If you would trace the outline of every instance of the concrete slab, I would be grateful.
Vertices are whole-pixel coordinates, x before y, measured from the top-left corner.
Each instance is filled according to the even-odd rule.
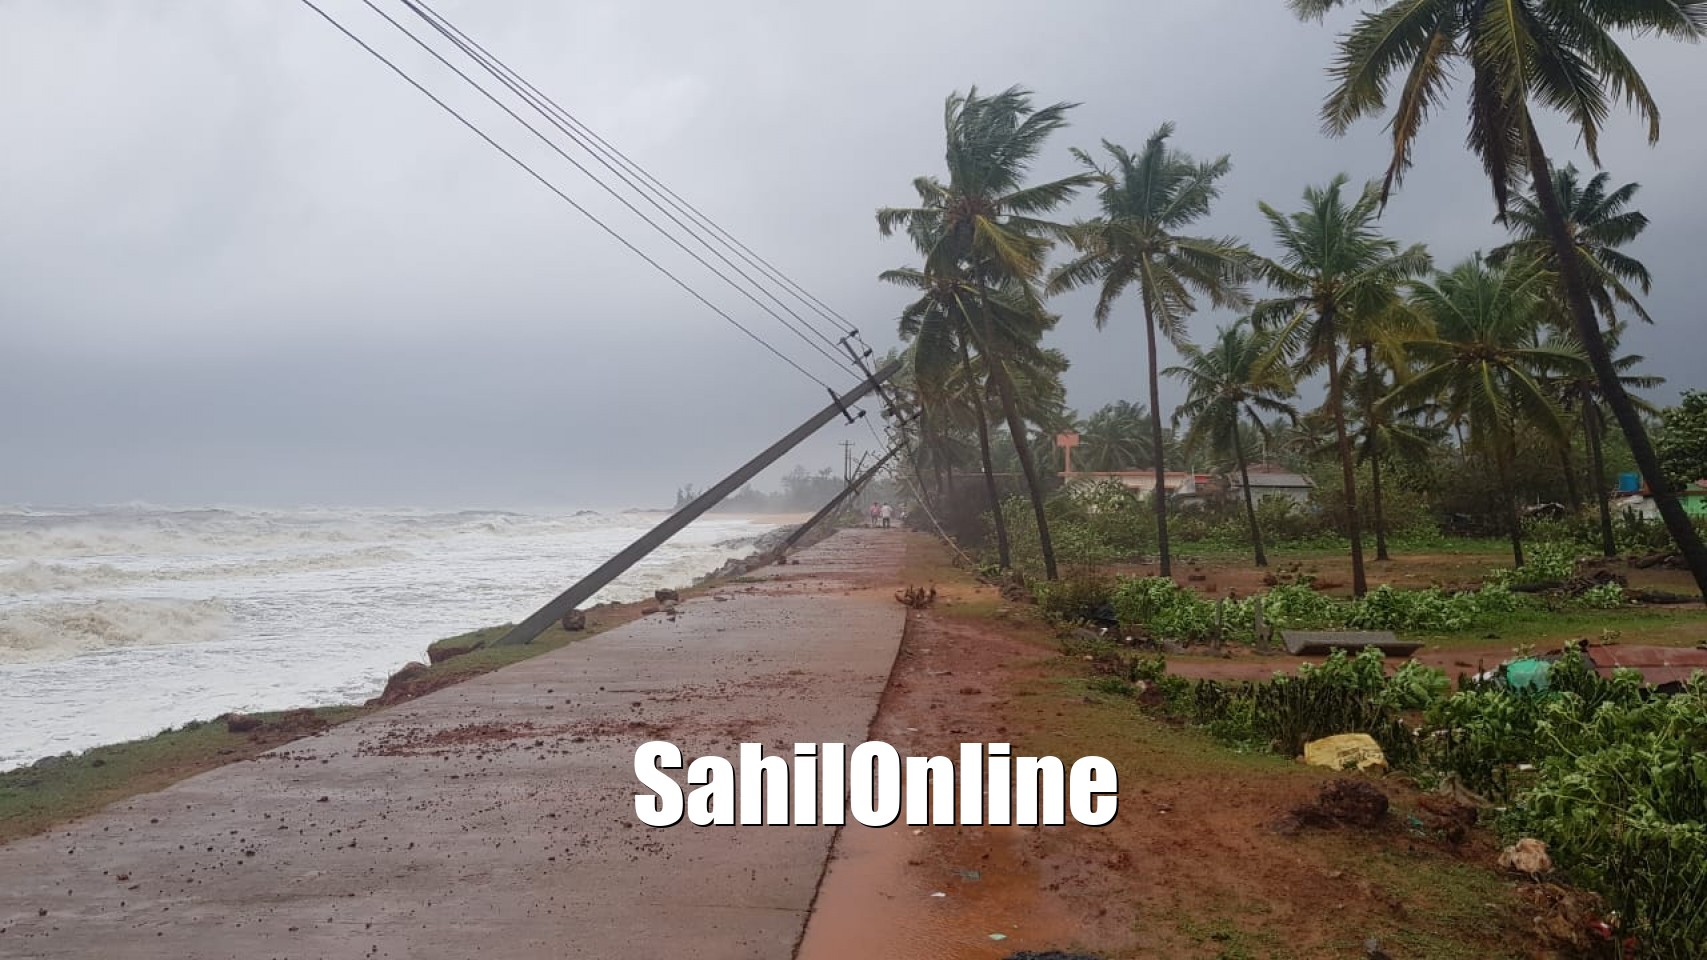
[[[1328,655],[1336,649],[1354,653],[1372,647],[1382,650],[1384,654],[1399,657],[1409,656],[1422,648],[1423,644],[1417,641],[1400,641],[1392,631],[1320,631],[1284,630],[1280,632],[1283,647],[1294,656]]]
[[[688,601],[675,621],[655,616],[116,806],[63,829],[0,847],[0,957],[195,960],[218,958],[788,958],[800,936],[833,838],[833,826],[646,828],[633,815],[633,750],[650,739],[670,740],[688,755],[732,754],[739,741],[763,741],[772,752],[798,742],[865,740],[898,647],[906,610],[890,597],[907,534],[852,529],[712,596]]]

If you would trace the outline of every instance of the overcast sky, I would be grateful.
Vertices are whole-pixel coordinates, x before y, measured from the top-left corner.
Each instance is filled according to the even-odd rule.
[[[0,504],[112,502],[486,506],[658,504],[684,482],[707,485],[822,405],[826,394],[653,271],[296,1],[5,0],[0,22]],[[876,282],[876,273],[911,259],[906,243],[877,236],[873,209],[911,201],[910,179],[942,170],[942,99],[953,90],[1027,85],[1041,102],[1082,101],[1036,174],[1069,173],[1068,148],[1110,139],[1136,148],[1162,120],[1176,120],[1180,149],[1233,156],[1234,171],[1206,232],[1238,234],[1269,250],[1257,200],[1291,208],[1303,187],[1341,172],[1374,177],[1386,162],[1380,122],[1362,124],[1341,141],[1321,138],[1316,120],[1335,28],[1295,22],[1280,0],[1168,0],[1050,5],[993,2],[727,3],[507,0],[443,1],[440,10],[579,117],[887,347],[904,294]],[[1620,116],[1603,139],[1603,160],[1618,182],[1638,180],[1653,226],[1633,252],[1653,268],[1655,327],[1632,332],[1627,344],[1670,380],[1660,399],[1703,381],[1707,229],[1699,172],[1707,157],[1707,48],[1646,42],[1630,44],[1664,110],[1664,139],[1650,150],[1635,122]],[[817,375],[845,387],[820,356],[676,252],[355,0],[321,0],[328,10],[549,175],[564,190]],[[1488,187],[1464,148],[1461,100],[1427,127],[1416,168],[1384,219],[1392,236],[1427,243],[1443,262],[1499,242]],[[1052,343],[1071,355],[1070,402],[1081,411],[1142,394],[1143,346],[1134,303],[1096,333],[1086,297],[1068,297]],[[842,439],[874,445],[865,427],[832,426],[780,465],[840,466]],[[1570,136],[1554,131],[1554,158],[1582,160]],[[1205,336],[1230,317],[1203,314],[1192,325]]]

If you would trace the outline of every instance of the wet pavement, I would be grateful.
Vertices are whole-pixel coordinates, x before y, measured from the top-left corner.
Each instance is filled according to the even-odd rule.
[[[678,618],[651,617],[139,798],[44,835],[0,847],[0,958],[208,958],[789,958],[801,936],[836,828],[823,826],[646,828],[634,814],[634,750],[649,739],[674,742],[688,758],[714,753],[732,757],[743,740],[785,753],[795,741],[856,743],[866,739],[899,644],[906,610],[891,597],[905,549],[901,531],[850,530],[799,554],[797,563],[766,570],[683,604]]]

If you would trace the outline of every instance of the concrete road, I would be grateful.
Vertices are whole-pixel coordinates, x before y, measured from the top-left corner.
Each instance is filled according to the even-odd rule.
[[[827,858],[834,827],[814,826],[648,828],[634,817],[633,750],[647,740],[670,740],[691,758],[755,740],[781,752],[797,741],[864,741],[898,648],[906,610],[891,598],[906,535],[899,530],[840,533],[761,577],[685,603],[676,621],[657,615],[114,807],[62,829],[0,848],[0,958],[457,958],[789,958],[800,935]]]

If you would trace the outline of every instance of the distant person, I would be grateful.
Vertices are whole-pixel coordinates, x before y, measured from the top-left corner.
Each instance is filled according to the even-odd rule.
[[[900,525],[905,529],[908,517],[908,512],[907,508],[903,506],[898,510],[898,520]]]
[[[893,510],[889,504],[883,503],[880,509],[881,524],[883,528],[890,528]]]
[[[867,527],[878,527],[880,516],[880,504],[874,500],[869,506]]]

